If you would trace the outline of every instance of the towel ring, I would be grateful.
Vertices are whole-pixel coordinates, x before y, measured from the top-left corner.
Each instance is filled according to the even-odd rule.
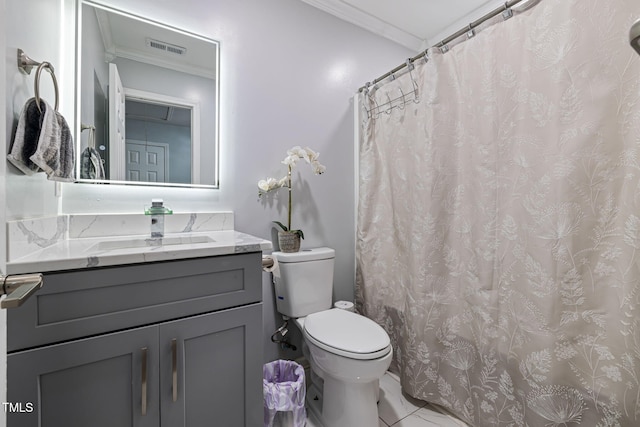
[[[17,49],[17,56],[18,68],[25,72],[26,74],[30,74],[33,67],[37,66],[34,86],[36,103],[40,112],[42,112],[40,105],[39,86],[40,75],[43,68],[46,68],[51,75],[53,81],[55,93],[55,110],[58,111],[59,99],[59,93],[57,81],[54,68],[52,64],[48,62],[39,63],[28,56],[22,49]]]
[[[95,126],[91,125],[81,124],[81,133],[85,130],[89,130],[88,143],[88,147],[95,149]]]
[[[55,97],[55,111],[58,111],[59,101],[59,93],[57,81],[52,65],[48,62],[42,62],[37,68],[35,78],[35,86],[34,90],[35,94],[36,104],[41,113],[42,111],[40,105],[39,87],[40,75],[43,68],[46,68],[50,74],[54,85]]]

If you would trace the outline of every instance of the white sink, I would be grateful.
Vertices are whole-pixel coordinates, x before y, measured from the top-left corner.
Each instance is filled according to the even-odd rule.
[[[96,251],[106,251],[110,250],[149,247],[153,247],[196,244],[209,243],[215,242],[215,240],[207,236],[185,236],[183,237],[177,236],[175,237],[153,238],[139,238],[115,240],[111,240],[100,242],[92,246],[89,250]]]

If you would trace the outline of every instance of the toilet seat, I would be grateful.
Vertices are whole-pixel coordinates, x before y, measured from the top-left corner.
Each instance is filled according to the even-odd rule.
[[[303,331],[306,338],[315,345],[329,352],[352,359],[367,360],[376,359],[384,356],[391,351],[390,339],[385,330],[372,320],[358,314],[338,309],[330,309],[305,316]]]

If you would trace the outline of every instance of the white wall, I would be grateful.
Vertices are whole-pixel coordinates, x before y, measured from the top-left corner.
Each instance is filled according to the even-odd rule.
[[[237,230],[271,239],[272,220],[286,221],[286,199],[284,191],[278,201],[258,201],[256,181],[265,177],[285,175],[284,166],[280,164],[287,149],[295,145],[309,146],[321,153],[320,161],[328,167],[325,176],[316,176],[303,164],[295,181],[293,225],[305,231],[304,247],[327,245],[336,249],[335,299],[353,298],[354,256],[354,168],[352,95],[363,83],[384,73],[415,53],[317,10],[298,0],[184,0],[180,2],[149,0],[110,0],[110,5],[221,41],[221,111],[220,190],[158,188],[154,189],[107,185],[64,184],[61,211],[65,213],[141,212],[152,197],[163,197],[167,205],[177,211],[233,210]],[[56,22],[56,2],[49,0],[13,0],[8,12],[10,47],[25,43],[35,58],[56,57],[59,30],[47,29]],[[22,176],[10,176],[11,217],[56,212],[56,201],[50,183]],[[277,321],[269,276],[264,274],[265,316],[265,360],[278,357],[277,348],[268,341]],[[18,114],[21,104],[32,91],[30,77],[8,81],[10,93],[19,91],[20,96],[8,103],[9,111]],[[64,87],[63,102],[74,102],[71,87]],[[25,194],[34,201],[24,202]]]
[[[0,0],[0,50],[5,53],[0,80],[0,97],[4,102],[0,103],[0,117],[5,117],[0,122],[0,151],[7,153],[9,148],[18,117],[26,100],[33,96],[35,70],[29,75],[23,74],[17,67],[17,49],[22,48],[32,58],[39,61],[49,61],[54,64],[59,83],[63,88],[73,84],[71,69],[68,61],[61,61],[61,57],[67,57],[73,64],[73,58],[66,54],[62,38],[62,30],[68,26],[60,3],[47,0]],[[39,217],[58,213],[59,199],[55,196],[54,183],[45,181],[44,176],[28,178],[4,160],[0,165],[0,201],[0,224],[4,224],[7,218]],[[0,310],[0,402],[7,402],[6,385],[6,310]],[[52,82],[47,72],[43,72],[40,87],[42,97],[53,105],[54,101]],[[6,273],[6,227],[0,227],[0,270]],[[60,99],[60,110],[71,118],[74,101],[72,97],[67,99]],[[5,411],[0,407],[0,427],[4,427],[6,423]],[[71,82],[65,80],[64,76],[71,78]]]
[[[60,88],[67,95],[60,98],[60,109],[72,126],[74,100],[73,94],[69,95],[69,89],[73,87],[73,46],[62,42],[66,28],[73,27],[73,22],[68,22],[69,18],[63,9],[60,1],[40,0],[27,0],[21,1],[11,0],[6,2],[6,24],[4,28],[6,39],[6,73],[4,81],[6,85],[6,131],[8,144],[13,134],[19,115],[26,100],[34,96],[34,85],[35,69],[27,76],[17,68],[16,53],[18,48],[22,48],[32,59],[39,61],[49,61],[54,65]],[[55,183],[46,180],[43,173],[33,177],[27,177],[12,166],[7,166],[7,215],[8,219],[36,217],[57,214],[60,200],[54,193]],[[45,70],[41,75],[40,89],[42,97],[53,106],[55,101],[52,79]]]

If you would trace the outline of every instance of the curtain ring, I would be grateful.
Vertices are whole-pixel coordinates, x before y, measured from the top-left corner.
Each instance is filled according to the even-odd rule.
[[[58,86],[53,67],[49,62],[42,62],[37,68],[35,78],[35,88],[34,88],[36,103],[39,110],[42,114],[42,110],[40,104],[41,99],[39,92],[39,87],[40,75],[43,68],[47,69],[51,76],[53,81],[55,94],[55,111],[58,111],[59,101],[59,93]]]
[[[408,58],[405,63],[406,64],[406,68],[410,71],[409,72],[413,70],[415,67],[415,65],[413,63],[411,58]]]
[[[502,13],[503,20],[505,20],[509,19],[513,17],[513,12],[511,8],[509,7],[508,2],[505,2],[504,7],[504,9]]]
[[[469,39],[475,36],[475,32],[471,24],[469,24],[467,33],[466,34],[468,39]]]

